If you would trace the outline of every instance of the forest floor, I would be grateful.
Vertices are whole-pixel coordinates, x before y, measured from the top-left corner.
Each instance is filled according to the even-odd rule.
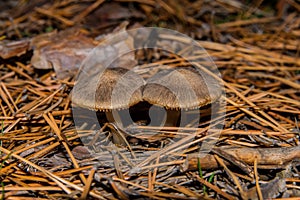
[[[82,1],[70,0],[54,1],[38,0],[12,0],[0,2],[0,191],[0,199],[179,199],[296,199],[300,197],[300,18],[300,2],[296,0],[253,1],[221,0],[210,1],[202,0],[88,0]],[[85,106],[88,99],[84,92],[79,93],[80,99],[70,95],[76,86],[78,74],[87,71],[81,67],[89,63],[92,50],[97,48],[109,58],[120,55],[123,47],[135,48],[138,40],[145,40],[140,49],[117,60],[114,65],[144,73],[153,75],[164,66],[174,69],[196,63],[200,70],[208,70],[219,83],[222,94],[211,104],[199,109],[181,110],[181,116],[196,118],[178,126],[160,126],[161,120],[156,124],[139,122],[120,127],[108,120],[105,113],[109,108],[96,112],[86,109],[76,110],[74,100]],[[143,27],[153,27],[157,30],[174,30],[178,37],[171,34],[157,31],[154,39],[151,32],[136,32],[127,35],[127,40],[119,43],[108,39],[121,31],[142,30]],[[176,53],[165,52],[156,47],[150,48],[152,44],[173,48]],[[158,107],[149,111],[149,116],[153,110],[157,118],[160,111]],[[91,124],[93,115],[98,120],[96,125]],[[192,43],[197,47],[195,51],[188,50]],[[103,63],[108,59],[96,58]],[[184,52],[191,53],[183,59]],[[142,105],[135,110],[143,109]]]

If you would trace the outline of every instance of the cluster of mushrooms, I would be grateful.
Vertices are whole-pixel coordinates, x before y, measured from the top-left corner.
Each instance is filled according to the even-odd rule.
[[[221,93],[220,85],[216,79],[208,74],[193,67],[179,67],[163,69],[156,73],[146,80],[139,74],[131,70],[119,67],[105,69],[99,76],[95,94],[94,104],[80,99],[73,99],[73,103],[81,107],[106,113],[107,122],[114,122],[115,120],[112,115],[112,111],[127,109],[139,105],[152,105],[166,109],[166,120],[162,126],[174,126],[178,125],[179,118],[181,110],[186,110],[197,109],[215,101],[220,97]],[[139,106],[137,108],[144,109]],[[145,110],[149,111],[149,107]]]

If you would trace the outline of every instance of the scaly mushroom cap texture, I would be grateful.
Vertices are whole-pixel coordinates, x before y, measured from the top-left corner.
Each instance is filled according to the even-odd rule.
[[[158,73],[149,79],[143,90],[143,100],[155,105],[158,105],[166,108],[167,109],[186,109],[195,109],[206,105],[212,103],[218,99],[221,94],[221,89],[218,81],[206,73],[202,72],[201,73],[195,69],[191,68],[178,68],[180,69],[166,70],[162,71]]]

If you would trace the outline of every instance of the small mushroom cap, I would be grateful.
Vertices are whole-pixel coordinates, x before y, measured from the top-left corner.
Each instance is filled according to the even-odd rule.
[[[134,72],[123,68],[109,68],[105,69],[103,73],[99,74],[97,78],[92,78],[84,83],[79,88],[80,91],[75,91],[78,95],[73,98],[73,103],[80,107],[87,108],[93,110],[104,111],[125,109],[136,104],[142,100],[142,87],[145,83],[144,79]],[[86,88],[82,87],[86,85]]]
[[[143,99],[151,104],[162,106],[168,109],[195,109],[204,106],[213,102],[217,100],[221,94],[221,89],[218,81],[209,75],[203,72],[200,73],[196,70],[192,68],[179,68],[181,69],[165,70],[148,79],[147,83],[143,90]]]

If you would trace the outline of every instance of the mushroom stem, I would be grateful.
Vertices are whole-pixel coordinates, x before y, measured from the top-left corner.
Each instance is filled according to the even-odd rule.
[[[168,108],[167,113],[167,118],[165,123],[165,127],[176,127],[180,121],[180,119],[181,111],[179,110],[169,110]]]
[[[105,113],[107,121],[112,123],[113,122],[115,121],[113,116],[112,111],[109,111],[105,112]]]
[[[106,112],[105,113],[107,121],[111,123],[115,123],[117,126],[122,127],[123,127],[123,124],[120,116],[118,112],[119,111],[114,111],[110,110]]]

